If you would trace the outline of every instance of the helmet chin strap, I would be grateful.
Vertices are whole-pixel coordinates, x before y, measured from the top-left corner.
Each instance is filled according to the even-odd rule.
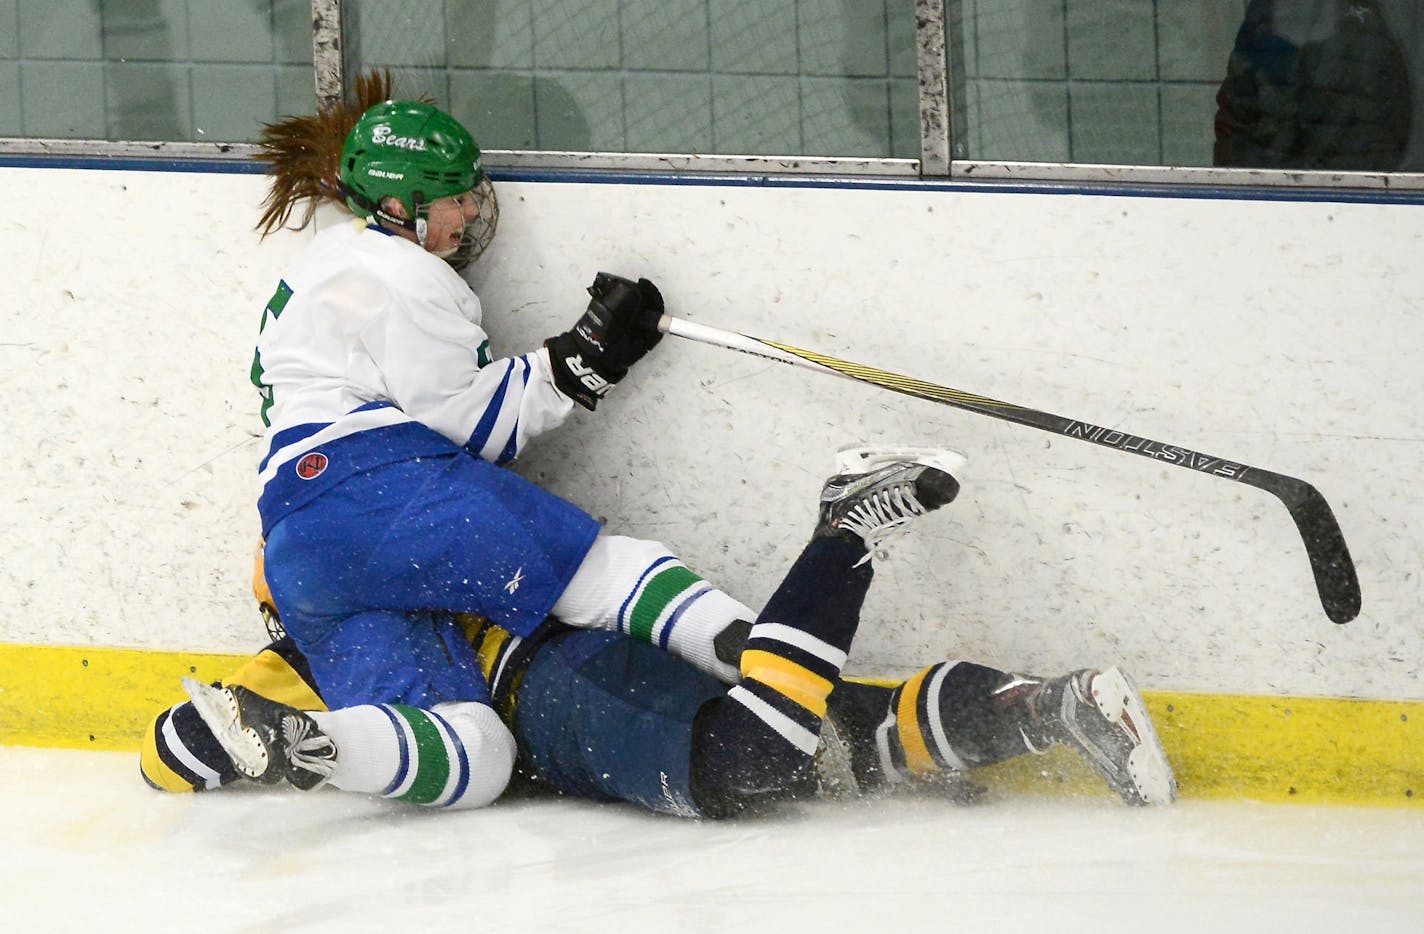
[[[427,250],[428,228],[428,219],[420,212],[425,203],[417,199],[414,206],[417,216],[413,221],[393,214],[346,186],[341,184],[340,189],[341,193],[371,211],[372,215],[383,225],[397,227],[412,232],[421,248]],[[445,251],[429,251],[440,259],[448,259],[467,246],[465,236],[470,227],[469,223],[465,222],[458,235],[454,237],[454,245]]]
[[[400,218],[390,217],[393,221],[405,229],[414,233],[419,246],[441,259],[446,259],[452,255],[459,249],[464,233],[464,226],[454,238],[454,245],[446,250],[440,251],[430,250],[428,246],[429,225],[427,217],[418,214],[414,221]],[[418,212],[424,205],[417,203],[416,207]],[[383,213],[383,217],[390,216]]]
[[[424,237],[423,232],[417,230],[416,224],[409,220],[396,215],[384,209],[379,203],[368,198],[343,183],[337,189],[343,197],[352,201],[365,210],[379,223],[384,226],[396,227],[410,231],[418,236],[423,246]]]
[[[427,214],[428,208],[421,191],[412,192],[411,208],[413,217],[412,221],[407,221],[406,228],[414,231],[418,245],[425,250],[427,240],[428,228]]]
[[[429,227],[428,220],[429,202],[425,201],[417,191],[413,200],[415,217],[413,221],[407,220],[403,221],[401,225],[406,229],[414,232],[418,245],[440,259],[446,259],[455,254],[460,246],[467,223],[463,224],[458,234],[453,237],[454,243],[449,249],[440,251],[430,250],[428,244]]]

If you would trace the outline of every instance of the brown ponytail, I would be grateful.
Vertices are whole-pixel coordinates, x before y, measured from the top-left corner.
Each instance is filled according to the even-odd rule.
[[[252,158],[268,163],[269,191],[262,204],[263,212],[256,227],[264,237],[286,226],[299,202],[305,201],[296,230],[304,229],[310,222],[321,199],[329,199],[339,204],[345,203],[339,189],[339,161],[347,135],[365,110],[392,97],[392,79],[389,69],[372,71],[357,77],[355,99],[314,115],[287,117],[275,123],[264,124],[259,143],[260,151]]]

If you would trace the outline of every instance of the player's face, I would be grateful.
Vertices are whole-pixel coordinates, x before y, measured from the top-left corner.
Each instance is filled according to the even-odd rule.
[[[459,195],[437,199],[428,205],[425,250],[443,258],[454,252],[459,245],[466,226],[479,217],[478,202],[473,192],[468,191]]]

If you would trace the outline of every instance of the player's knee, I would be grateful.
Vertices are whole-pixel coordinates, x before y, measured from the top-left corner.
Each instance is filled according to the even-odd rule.
[[[814,739],[810,751],[769,726],[766,721],[754,715],[743,705],[729,698],[719,698],[704,705],[694,724],[691,771],[691,787],[698,806],[708,817],[728,817],[813,791],[814,781]]]
[[[503,792],[511,776],[516,754],[515,740],[493,709],[486,704],[465,702],[437,704],[431,711],[447,723],[461,747],[451,765],[451,781],[454,785],[449,796],[442,796],[441,806],[453,809],[471,809],[489,805]]]
[[[664,566],[682,566],[661,542],[604,534],[595,540],[567,587],[553,607],[553,613],[562,620],[579,628],[619,629],[620,624],[618,610],[647,578],[652,571]]]

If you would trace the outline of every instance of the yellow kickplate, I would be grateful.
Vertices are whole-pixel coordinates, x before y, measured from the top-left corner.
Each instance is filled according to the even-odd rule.
[[[1144,692],[1144,698],[1178,780],[1181,797],[1411,807],[1424,805],[1424,702],[1395,702],[1325,698]],[[1110,795],[1086,761],[1060,748],[1042,756],[1026,756],[974,773],[982,785],[1022,793],[1052,789],[1064,794]]]
[[[186,698],[178,682],[185,675],[209,681],[224,677],[247,659],[235,656],[100,648],[83,648],[0,644],[0,744],[66,748],[137,751],[144,728],[160,711]]]
[[[1144,692],[1146,702],[1185,797],[1412,807],[1424,803],[1424,702]],[[250,659],[244,656],[114,649],[0,644],[0,744],[137,752],[143,731],[158,712],[185,698],[178,681],[186,675],[209,681],[224,677]],[[973,773],[973,778],[993,789],[1025,793],[1108,795],[1101,781],[1081,758],[1059,747],[1042,756],[1025,756]]]

